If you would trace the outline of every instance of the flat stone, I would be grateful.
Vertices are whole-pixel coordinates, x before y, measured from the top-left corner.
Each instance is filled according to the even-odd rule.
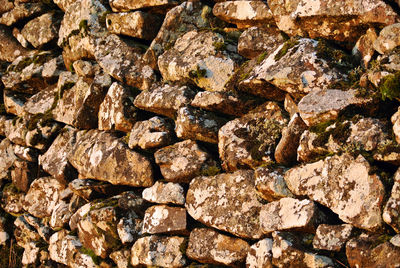
[[[6,178],[9,173],[9,170],[12,166],[16,160],[17,158],[14,153],[13,149],[12,144],[8,138],[4,139],[0,142],[0,157],[3,161],[0,161],[0,179]]]
[[[376,51],[380,53],[380,54],[384,54],[389,51],[400,45],[400,40],[399,36],[400,32],[400,23],[396,23],[391,25],[387,26],[381,30],[378,36],[373,45]]]
[[[106,196],[110,196],[121,193],[123,191],[121,187],[117,185],[113,185],[107,182],[89,179],[74,179],[68,184],[69,188],[74,194],[83,198],[86,200],[94,200]]]
[[[48,224],[43,221],[40,219],[28,214],[23,215],[23,216],[27,223],[34,228],[42,239],[47,243],[48,243],[50,238],[53,233],[53,231],[49,228]]]
[[[251,246],[246,258],[246,267],[251,268],[260,268],[258,267],[267,268],[272,268],[272,247],[273,243],[272,239],[268,238],[259,241]]]
[[[400,220],[399,216],[400,200],[400,170],[397,170],[394,176],[393,181],[394,179],[394,184],[392,188],[390,197],[385,206],[383,212],[382,217],[385,222],[389,225],[398,233],[400,232]]]
[[[72,65],[74,70],[78,76],[85,77],[93,77],[97,74],[101,73],[101,68],[96,62],[85,60],[75,60]]]
[[[54,0],[53,2],[63,11],[65,12],[69,7],[69,6],[73,4],[76,0]]]
[[[66,227],[73,213],[69,210],[69,204],[64,201],[60,201],[54,208],[51,215],[49,224],[50,226],[53,230],[57,230]]]
[[[185,192],[183,188],[180,184],[171,182],[165,183],[157,181],[154,185],[143,190],[142,195],[143,199],[149,202],[161,204],[168,204],[185,205]]]
[[[39,2],[37,3],[16,3],[14,7],[14,8],[9,11],[2,14],[1,13],[0,20],[0,24],[4,24],[8,26],[10,26],[19,21],[25,19],[38,15],[45,12],[46,11],[46,7],[44,3]]]
[[[156,151],[154,155],[156,163],[160,166],[161,172],[166,181],[189,183],[194,177],[204,175],[215,175],[220,170],[216,162],[208,152],[199,147],[199,146],[195,141],[187,140],[163,148]]]
[[[174,6],[178,4],[178,1],[172,0],[127,0],[110,0],[110,5],[113,11],[116,12],[121,12],[145,8],[153,8],[155,7],[163,9],[168,8]]]
[[[9,62],[13,62],[17,57],[22,56],[27,56],[29,50],[25,48],[19,43],[17,39],[14,38],[11,32],[6,26],[0,25],[0,60]],[[7,2],[7,0],[6,1],[7,3],[11,3],[12,2]]]
[[[241,170],[230,174],[220,174],[215,176],[205,177],[197,177],[191,181],[186,198],[186,208],[190,216],[208,226],[231,233],[239,237],[257,239],[263,236],[260,224],[259,215],[262,205],[258,200],[254,185],[254,172],[250,170]]]
[[[188,234],[187,226],[186,213],[186,209],[178,207],[171,207],[164,205],[158,205],[150,207],[146,210],[145,215],[143,221],[142,233],[153,234],[160,234],[164,233],[175,234]]]
[[[286,183],[284,179],[284,175],[286,171],[286,169],[280,167],[276,168],[260,167],[255,170],[255,184],[258,195],[262,198],[270,202],[278,200],[285,197],[294,197],[293,195],[287,187]]]
[[[58,29],[60,26],[61,21],[59,16],[57,16],[55,12],[51,12],[42,15],[28,22],[21,31],[21,33],[27,41],[33,45],[36,48],[40,47],[45,44],[51,42],[49,41],[55,40],[58,36]]]
[[[40,235],[38,233],[33,226],[28,223],[24,216],[18,216],[14,222],[15,229],[14,232],[14,236],[17,243],[20,247],[24,247],[26,243],[40,241],[41,239]]]
[[[340,251],[341,249],[350,238],[353,228],[350,224],[334,225],[320,224],[316,230],[316,234],[313,240],[313,247],[316,249],[332,251]]]
[[[211,229],[203,228],[195,228],[190,234],[188,247],[186,253],[188,257],[202,263],[206,263],[223,265],[236,266],[244,263],[249,247],[248,243],[242,239],[229,237],[230,236],[223,235]]]

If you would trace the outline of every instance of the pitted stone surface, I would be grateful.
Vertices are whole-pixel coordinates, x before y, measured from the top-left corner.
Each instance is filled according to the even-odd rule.
[[[381,54],[384,54],[389,51],[400,45],[400,37],[399,39],[400,31],[400,23],[397,23],[384,27],[379,34],[378,38],[375,40],[374,45],[375,50]]]
[[[8,175],[9,170],[17,158],[14,153],[14,151],[11,143],[9,139],[6,138],[0,142],[0,157],[3,161],[0,161],[0,180],[4,178]]]
[[[142,233],[153,234],[169,233],[182,234],[189,233],[186,229],[187,225],[186,214],[186,209],[178,207],[171,207],[164,205],[157,205],[151,207],[146,210],[143,221]]]
[[[340,251],[350,237],[352,233],[353,228],[350,224],[334,225],[320,224],[316,230],[316,234],[313,240],[313,247],[317,249],[333,251]]]
[[[149,202],[163,204],[168,204],[185,205],[185,192],[183,188],[180,184],[176,183],[168,182],[169,183],[164,183],[157,181],[154,185],[145,189],[142,193],[142,198]]]
[[[17,22],[45,12],[46,8],[44,4],[40,2],[36,3],[23,3],[23,1],[19,2],[21,3],[16,3],[14,7],[10,10],[9,11],[2,14],[1,13],[0,20],[0,24],[4,24],[8,26],[10,26]],[[36,1],[31,1],[34,2]]]

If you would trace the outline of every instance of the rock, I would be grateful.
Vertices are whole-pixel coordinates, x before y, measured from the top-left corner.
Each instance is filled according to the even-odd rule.
[[[182,267],[186,265],[187,261],[181,250],[181,249],[185,250],[186,238],[174,236],[169,237],[153,235],[138,239],[133,246],[131,250],[131,265],[135,266],[138,265],[150,265],[166,267]]]
[[[287,187],[286,183],[284,179],[284,175],[286,171],[284,168],[279,167],[274,169],[266,167],[260,167],[255,170],[255,184],[258,195],[264,199],[270,202],[286,197],[294,197],[293,195]]]
[[[204,175],[215,175],[220,170],[216,162],[208,152],[199,147],[195,141],[187,140],[163,148],[156,151],[154,155],[156,163],[160,166],[161,172],[163,176],[167,181],[187,183],[191,181],[194,177]]]
[[[21,117],[24,116],[24,105],[27,100],[28,96],[22,93],[17,92],[8,90],[4,90],[3,94],[4,106],[7,113],[16,115]]]
[[[31,242],[40,241],[41,239],[40,235],[38,233],[33,226],[28,223],[24,217],[25,216],[18,216],[14,222],[15,229],[14,230],[14,236],[17,243],[20,247],[24,247],[25,245],[26,244]]]
[[[398,234],[394,236],[390,239],[390,243],[397,247],[400,247],[400,235]]]
[[[230,23],[236,24],[239,29],[248,28],[254,26],[265,26],[269,24],[275,24],[275,22],[271,12],[267,4],[261,1],[225,1],[215,4],[213,10],[213,14],[217,17],[221,19]]]
[[[25,48],[19,43],[17,39],[14,38],[10,30],[6,27],[2,25],[0,25],[0,60],[2,61],[13,62],[17,57],[21,56],[25,56],[28,54],[29,50]],[[7,2],[10,3],[12,2]]]
[[[313,247],[316,249],[334,251],[340,251],[341,249],[350,238],[353,228],[350,224],[334,225],[320,224],[316,230],[316,234],[313,240]]]
[[[391,121],[393,125],[393,130],[397,143],[400,143],[399,140],[400,142],[400,109],[398,109],[396,113],[391,117]]]
[[[60,192],[66,187],[61,184],[55,179],[51,177],[44,177],[34,180],[31,185],[28,192],[25,197],[24,204],[23,202],[24,209],[34,216],[39,218],[50,217],[55,207],[59,201]]]
[[[251,246],[246,258],[246,267],[251,268],[272,268],[272,247],[273,243],[272,239],[268,238],[259,241]]]
[[[317,162],[293,168],[285,173],[285,180],[289,189],[296,195],[306,195],[311,199],[320,203],[328,207],[340,217],[344,222],[349,223],[358,228],[369,230],[376,230],[382,225],[381,210],[381,206],[383,201],[384,189],[382,183],[376,174],[369,175],[370,170],[370,166],[364,157],[359,155],[356,159],[348,154],[344,154],[341,156],[333,156]]]
[[[54,12],[50,12],[52,13],[47,13],[35,18],[27,23],[22,30],[21,33],[27,41],[33,45],[36,48],[40,47],[45,44],[51,42],[49,41],[55,40],[58,36],[58,29],[61,22],[59,18]]]
[[[153,234],[169,233],[176,234],[186,234],[188,233],[187,229],[186,210],[185,208],[174,207],[170,207],[165,205],[158,205],[150,207],[146,210],[145,215],[143,221],[142,233]]]
[[[400,34],[400,23],[396,23],[391,25],[387,26],[381,30],[378,37],[373,44],[375,50],[381,54],[384,54],[395,48],[400,45],[399,32]]]
[[[38,15],[45,12],[46,11],[46,7],[43,3],[40,2],[36,3],[19,3],[15,4],[14,8],[9,11],[2,14],[1,15],[0,20],[0,24],[4,24],[8,26],[10,26],[19,21]]]
[[[394,182],[394,184],[392,188],[390,197],[385,206],[384,209],[382,216],[383,220],[389,225],[398,233],[400,232],[400,220],[399,216],[400,200],[400,170],[397,170],[393,178]]]
[[[224,91],[224,87],[239,65],[241,58],[236,52],[236,47],[225,43],[224,37],[217,33],[202,31],[191,31],[180,37],[175,43],[174,47],[164,52],[158,59],[158,66],[164,80],[175,81],[191,81],[201,88],[210,91]]]
[[[228,121],[226,119],[217,115],[217,114],[188,106],[179,109],[176,121],[175,120],[176,127],[175,129],[177,137],[181,139],[189,139],[201,141],[211,143],[218,143],[218,130]]]
[[[114,252],[110,254],[110,257],[114,262],[117,266],[119,268],[129,268],[130,256],[130,250],[128,249],[123,249]]]
[[[125,244],[135,242],[142,234],[142,228],[143,222],[142,220],[137,218],[137,217],[138,216],[133,213],[131,213],[127,216],[121,218],[117,225],[117,229],[118,235],[122,243]]]
[[[238,43],[238,53],[244,57],[251,59],[255,58],[261,54],[267,56],[272,53],[285,41],[284,37],[278,29],[274,27],[269,27],[265,28],[261,26],[256,28],[256,26],[247,29],[241,34]],[[256,1],[252,1],[253,3]]]
[[[156,116],[144,121],[136,122],[129,135],[129,142],[128,144],[131,149],[138,147],[145,150],[150,149],[162,147],[166,146],[172,143],[174,139],[174,131],[173,124],[168,120],[158,116]]]
[[[237,266],[244,263],[247,253],[250,249],[248,243],[242,239],[229,237],[230,236],[223,235],[211,229],[201,228],[195,228],[190,234],[188,247],[186,251],[187,256],[190,258],[203,263],[217,264],[222,265]]]
[[[3,139],[0,143],[0,157],[3,161],[0,161],[0,179],[6,178],[9,173],[9,170],[13,165],[17,158],[14,153],[14,151],[11,143],[9,139],[5,138],[7,139]]]
[[[14,2],[10,2],[7,0],[1,0],[0,3],[0,14],[2,14],[11,10],[14,8]]]
[[[73,213],[69,210],[69,204],[63,201],[60,201],[54,208],[51,215],[49,224],[52,229],[55,230],[61,229],[65,227],[68,223]]]
[[[30,114],[37,114],[41,113],[43,114],[55,107],[56,103],[56,97],[58,97],[57,86],[58,85],[50,85],[29,98],[25,103],[23,106],[24,112]]]
[[[130,132],[136,120],[136,110],[133,104],[134,97],[131,92],[120,84],[115,81],[108,90],[107,94],[104,99],[100,106],[99,110],[98,121],[99,130],[112,130],[114,129],[119,131]]]
[[[104,196],[108,196],[118,194],[122,191],[121,187],[117,185],[113,185],[107,182],[95,180],[87,179],[74,179],[68,184],[69,188],[74,194],[83,198],[87,201],[97,199]]]
[[[378,37],[376,32],[374,28],[369,28],[366,33],[360,37],[354,47],[353,46],[352,54],[360,58],[361,58],[361,64],[364,68],[368,68],[368,64],[372,58],[374,54],[375,50],[373,46],[374,43]]]
[[[21,33],[21,31],[17,28],[13,28],[12,33],[12,34],[24,48],[28,48],[30,44],[29,43]]]
[[[192,180],[187,193],[185,206],[188,212],[194,219],[219,230],[228,232],[240,237],[255,239],[262,237],[262,232],[259,219],[259,215],[262,205],[258,200],[254,185],[254,172],[250,170],[241,170],[236,172],[207,177],[198,177]]]
[[[0,245],[6,245],[6,242],[9,240],[10,236],[7,232],[8,230],[7,231],[5,224],[6,226],[6,219],[4,217],[0,217]]]
[[[74,70],[78,76],[87,77],[93,77],[97,74],[101,73],[101,68],[96,62],[85,60],[75,60],[72,65]]]
[[[27,214],[23,215],[23,216],[27,223],[33,227],[34,228],[35,228],[40,237],[47,243],[48,243],[50,238],[53,233],[51,229],[49,228],[47,223],[45,223],[39,219],[31,215]]]
[[[174,6],[178,4],[178,2],[174,0],[138,0],[140,1],[132,0],[110,0],[110,5],[113,11],[116,12],[124,12],[126,11],[139,9],[146,8],[154,8],[156,7],[162,9],[168,8]]]
[[[153,185],[153,173],[151,165],[148,159],[140,154],[130,150],[129,148],[110,133],[102,132],[95,130],[77,132],[77,141],[68,157],[69,162],[76,168],[81,175],[87,178],[94,178],[98,180],[108,181],[113,184],[134,186],[138,187],[147,187]]]
[[[161,17],[151,13],[147,13],[140,11],[134,11],[136,12],[120,13],[112,13],[107,15],[106,20],[106,25],[109,32],[115,34],[119,35],[119,34],[147,40],[152,40],[155,38],[162,23]]]
[[[19,158],[26,161],[31,162],[37,163],[38,159],[39,151],[33,148],[21,146],[22,145],[14,145],[14,154]]]
[[[69,6],[73,4],[76,0],[53,0],[54,4],[56,4],[61,10],[65,12],[69,7]]]
[[[29,187],[34,178],[37,178],[38,174],[39,174],[38,169],[37,163],[33,163],[19,159],[15,161],[14,162],[13,168],[11,171],[11,178],[13,183],[19,191],[21,191],[25,193],[29,190]]]
[[[24,212],[23,204],[22,204],[24,200],[25,194],[19,191],[18,190],[13,184],[8,184],[2,189],[1,206],[5,212],[14,215],[18,215]]]
[[[143,190],[142,195],[143,199],[149,202],[161,204],[168,204],[185,205],[185,192],[183,188],[180,184],[176,183],[168,182],[170,183],[164,183],[157,181],[154,185]]]
[[[164,115],[171,118],[175,118],[177,113],[178,109],[190,103],[197,93],[190,87],[188,86],[171,85],[167,84],[161,85],[155,84],[151,89],[147,91],[143,91],[135,98],[134,105],[139,108],[145,110],[159,114]]]
[[[245,167],[255,168],[263,163],[271,163],[273,159],[274,150],[281,134],[282,128],[286,125],[287,121],[280,107],[275,102],[267,102],[240,118],[235,119],[229,122],[220,128],[218,135],[218,146],[220,158],[222,161],[222,167],[227,171],[233,171]]]

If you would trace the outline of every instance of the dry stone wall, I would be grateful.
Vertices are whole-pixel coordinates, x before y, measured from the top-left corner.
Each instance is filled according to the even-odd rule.
[[[400,7],[399,0],[249,0],[239,1],[209,0],[0,0],[0,267],[208,267],[400,267]]]

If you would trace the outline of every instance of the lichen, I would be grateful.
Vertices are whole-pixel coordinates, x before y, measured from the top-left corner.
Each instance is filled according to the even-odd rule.
[[[383,78],[383,79],[379,86],[379,90],[381,93],[381,97],[384,102],[387,99],[391,100],[395,99],[400,98],[400,71],[399,71],[395,73],[387,76]]]
[[[81,253],[90,256],[95,264],[98,265],[100,264],[100,257],[95,254],[93,250],[83,247],[81,247],[80,250]]]
[[[32,64],[37,65],[42,65],[48,61],[49,60],[53,58],[53,55],[50,53],[38,53],[30,57],[26,57],[24,58],[15,65],[10,65],[6,72],[6,73],[15,72],[21,72],[27,67]]]

